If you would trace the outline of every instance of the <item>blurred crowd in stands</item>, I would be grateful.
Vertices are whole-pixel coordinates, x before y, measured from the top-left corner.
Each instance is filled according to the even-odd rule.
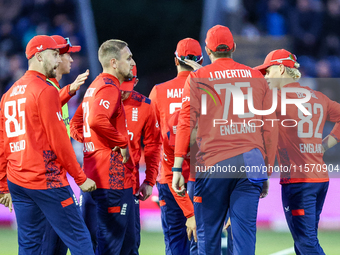
[[[85,47],[79,25],[76,4],[74,0],[0,0],[0,96],[18,79],[22,76],[27,69],[27,60],[25,57],[25,47],[29,40],[36,35],[41,34],[53,35],[55,34],[70,38],[70,42],[74,45],[82,45],[81,52],[72,54],[73,61],[72,65],[71,74],[64,75],[60,83],[63,86],[73,82],[79,73],[85,71],[87,67],[85,53]],[[69,104],[71,117],[79,104],[77,96]]]
[[[340,0],[255,0],[253,1],[243,0],[243,14],[245,26],[241,29],[240,34],[249,37],[257,37],[263,35],[275,36],[279,41],[281,36],[289,36],[292,42],[290,50],[297,55],[303,79],[300,80],[300,84],[308,86],[325,94],[331,99],[340,103],[340,79],[333,79],[340,77]],[[340,150],[338,145],[326,154],[324,160],[337,160]],[[331,131],[333,124],[327,122],[324,129],[324,137]]]
[[[282,36],[290,36],[292,43],[292,50],[297,56],[300,64],[303,77],[320,78],[340,78],[340,0],[257,0],[251,1],[243,0],[244,13],[243,17],[246,24],[240,33],[246,36],[253,36],[268,35],[279,38]],[[321,91],[334,100],[340,102],[340,84],[333,80],[323,80],[321,81],[308,81],[309,85],[313,88]],[[327,86],[323,86],[324,82],[327,81]]]

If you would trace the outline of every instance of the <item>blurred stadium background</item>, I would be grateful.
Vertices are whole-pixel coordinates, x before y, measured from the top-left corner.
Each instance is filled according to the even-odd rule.
[[[70,39],[73,45],[82,45],[82,51],[72,55],[73,59],[71,74],[62,76],[61,85],[69,84],[82,72],[89,68],[91,76],[79,92],[69,103],[71,117],[81,101],[86,88],[101,70],[97,57],[98,46],[107,39],[117,38],[128,42],[138,68],[139,83],[136,90],[147,96],[154,85],[173,78],[176,74],[173,58],[177,42],[186,37],[191,37],[200,41],[203,48],[206,31],[214,25],[221,24],[229,26],[235,36],[237,47],[234,57],[236,61],[252,66],[262,63],[267,53],[274,49],[283,48],[290,50],[297,55],[303,77],[302,83],[324,93],[333,100],[340,102],[340,51],[340,0],[161,0],[157,1],[145,0],[91,0],[0,0],[0,92],[1,96],[27,69],[27,61],[24,54],[25,45],[34,36],[40,34],[59,34]],[[282,212],[279,179],[273,177],[268,197],[260,201],[258,220],[259,232],[257,246],[257,254],[294,254],[291,248],[293,244]],[[339,202],[340,186],[340,173],[332,172],[330,186],[320,223],[320,241],[327,254],[339,254],[340,246],[337,241],[340,236],[340,206]],[[141,254],[164,254],[164,247],[161,230],[160,212],[158,206],[150,200],[141,203],[142,239]],[[0,255],[17,254],[15,214],[9,214],[4,207],[0,205]],[[340,145],[326,152],[325,163],[339,165]],[[80,164],[82,149],[79,143],[73,142]],[[324,135],[329,133],[333,124],[327,123],[324,130]],[[141,163],[142,167],[141,175],[143,179],[145,165]],[[204,64],[208,64],[209,60],[205,54]],[[76,194],[80,191],[72,184]],[[153,193],[157,197],[157,189]]]

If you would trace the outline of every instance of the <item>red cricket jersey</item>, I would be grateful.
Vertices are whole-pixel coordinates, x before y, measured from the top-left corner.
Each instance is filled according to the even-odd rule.
[[[170,115],[174,113],[176,110],[181,108],[184,86],[186,79],[191,71],[183,71],[178,73],[177,77],[173,79],[163,83],[155,85],[150,93],[149,97],[152,101],[155,106],[156,114],[160,124],[162,137],[166,136],[168,128],[168,122]]]
[[[324,165],[322,149],[322,134],[324,125],[326,120],[339,123],[332,130],[331,135],[339,141],[340,135],[340,130],[339,126],[340,118],[340,104],[330,99],[320,92],[311,89],[307,87],[302,87],[299,83],[295,82],[284,86],[284,88],[303,88],[309,90],[311,94],[311,99],[302,105],[313,115],[304,115],[298,107],[292,104],[287,104],[286,111],[286,115],[282,115],[281,108],[281,91],[278,92],[278,99],[277,116],[281,122],[284,120],[296,120],[296,122],[290,121],[285,121],[284,125],[289,127],[279,126],[279,139],[277,155],[279,165],[286,166],[281,172],[280,184],[307,182],[325,182],[329,181],[328,172],[323,169]],[[295,93],[286,93],[288,99],[293,99],[304,98],[305,94]]]
[[[193,204],[187,192],[184,197],[179,196],[172,188],[172,179],[173,177],[172,168],[174,164],[174,145],[171,145],[171,141],[175,140],[176,134],[176,128],[178,121],[179,111],[176,111],[170,118],[168,124],[168,130],[167,134],[164,138],[163,142],[164,154],[162,161],[162,167],[164,170],[161,174],[161,178],[159,183],[164,184],[168,184],[169,188],[175,199],[177,203],[182,210],[185,217],[189,218],[194,215],[194,211]],[[183,162],[182,169],[182,174],[185,180],[186,184],[188,181],[190,170],[190,157],[186,157]]]
[[[160,130],[155,111],[150,99],[133,90],[127,99],[123,101],[124,108],[127,122],[128,132],[131,147],[130,148],[130,153],[133,157],[136,163],[136,167],[134,169],[134,173],[136,182],[134,184],[134,194],[136,194],[139,188],[139,163],[141,156],[141,139],[143,136],[144,152],[146,167],[146,177],[144,181],[151,186],[155,185],[158,172],[160,157],[161,143]]]
[[[213,63],[201,68],[194,72],[191,72],[185,84],[182,108],[177,129],[175,152],[175,157],[185,157],[188,148],[191,131],[198,120],[197,141],[199,151],[197,158],[203,166],[212,166],[221,161],[241,154],[256,148],[260,149],[264,157],[266,164],[274,165],[278,134],[277,122],[265,121],[265,119],[276,119],[276,112],[265,116],[255,115],[248,110],[249,91],[251,88],[254,108],[258,110],[265,110],[270,109],[272,102],[272,93],[262,75],[259,71],[238,63],[229,58],[220,58]],[[235,99],[235,95],[231,96],[231,90],[241,91],[244,102],[244,115],[233,115],[234,111],[240,109],[234,109],[234,103],[243,102],[239,99]],[[205,97],[207,107],[201,108],[201,103]],[[222,124],[216,124],[214,128],[214,120],[223,120]],[[253,127],[254,123],[257,126],[264,124],[260,127]]]
[[[4,180],[7,165],[7,176],[8,180],[20,186],[31,189],[46,189],[57,188],[69,185],[66,176],[66,170],[73,177],[78,185],[84,184],[86,176],[77,162],[76,157],[66,131],[66,128],[63,122],[61,112],[61,105],[58,92],[53,86],[46,81],[46,77],[40,73],[35,71],[27,71],[24,76],[17,81],[3,96],[1,101],[0,124],[0,148],[4,151],[0,151],[0,179]],[[7,189],[7,184],[2,181],[1,190]]]
[[[191,71],[183,71],[178,73],[177,77],[173,79],[163,83],[155,85],[152,90],[149,96],[153,103],[155,107],[157,118],[160,125],[162,138],[164,139],[168,130],[168,122],[171,114],[172,114],[177,110],[181,108],[185,81]],[[167,181],[162,179],[162,173],[164,172],[162,164],[160,164],[159,176],[157,180],[161,183],[165,183]]]
[[[128,135],[126,127],[126,122],[124,110],[121,100],[121,94],[119,88],[119,82],[116,77],[107,73],[101,73],[91,84],[86,92],[82,103],[78,108],[70,123],[71,135],[75,140],[84,143],[84,156],[83,169],[87,176],[96,182],[97,188],[110,189],[126,189],[132,187],[133,179],[132,173],[134,167],[132,155],[126,164],[122,164],[122,157],[120,152],[114,152],[111,150],[117,146],[124,148],[128,145]]]

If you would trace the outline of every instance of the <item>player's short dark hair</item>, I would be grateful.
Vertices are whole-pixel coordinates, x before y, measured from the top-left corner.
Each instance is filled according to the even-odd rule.
[[[114,39],[110,39],[110,40],[105,41],[100,47],[98,51],[98,57],[101,64],[104,69],[110,65],[110,61],[113,57],[114,58],[118,60],[120,59],[121,55],[120,53],[123,48],[128,46],[129,45],[125,42],[121,40]]]
[[[216,51],[211,51],[212,55],[216,58],[231,58],[232,54],[232,49],[231,49],[226,45],[219,45],[216,49]]]
[[[179,61],[179,65],[183,68],[182,69],[189,71],[193,71],[193,68],[188,65],[185,63],[181,61]]]
[[[192,71],[194,70],[191,66],[187,65],[184,61],[181,61],[181,59],[177,57],[179,64],[182,68],[183,69],[188,71]],[[188,55],[186,58],[190,60],[192,60],[200,64],[202,64],[203,60],[203,59],[202,57],[200,61],[197,60],[200,59],[200,56]]]

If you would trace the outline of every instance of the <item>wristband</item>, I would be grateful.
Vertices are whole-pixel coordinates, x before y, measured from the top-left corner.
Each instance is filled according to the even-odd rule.
[[[182,172],[182,168],[180,167],[181,168],[176,167],[172,167],[172,172]]]
[[[148,181],[144,180],[144,182],[142,182],[150,186],[154,186]]]

